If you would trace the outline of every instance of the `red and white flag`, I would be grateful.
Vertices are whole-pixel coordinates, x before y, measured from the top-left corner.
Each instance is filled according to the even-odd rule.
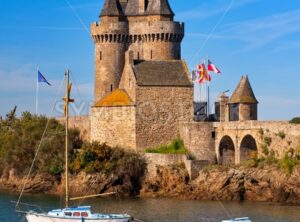
[[[211,81],[211,77],[206,69],[205,64],[201,64],[197,66],[198,71],[199,75],[199,82],[200,84],[204,84],[205,82],[209,82]]]
[[[214,72],[218,74],[221,74],[221,72],[209,59],[208,61],[208,71],[210,71]]]

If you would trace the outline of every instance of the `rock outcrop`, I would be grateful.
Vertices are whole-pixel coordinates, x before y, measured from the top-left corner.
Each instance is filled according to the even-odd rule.
[[[78,174],[70,176],[69,180],[69,189],[71,195],[76,196],[99,194],[109,192],[117,192],[122,195],[127,196],[136,196],[141,188],[139,181],[135,181],[129,174],[115,175],[117,174],[110,175],[108,176],[104,174],[89,174],[82,172]],[[0,189],[9,190],[15,192],[20,192],[23,188],[24,184],[26,184],[24,191],[26,193],[37,193],[62,194],[64,191],[64,186],[65,184],[64,177],[55,177],[49,174],[45,173],[38,174],[27,179],[26,180],[26,176],[20,176],[15,173],[15,170],[11,170],[7,175],[0,178]]]
[[[292,204],[300,204],[300,167],[296,168],[292,174],[288,175],[275,167],[256,168],[244,169],[244,168],[221,170],[223,169],[216,169],[208,171],[202,171],[197,179],[193,181],[189,181],[187,171],[183,168],[176,168],[169,166],[171,167],[161,167],[157,169],[157,175],[153,178],[148,178],[145,182],[140,196],[151,197],[173,197],[185,199],[210,200],[246,200],[255,201],[278,202]]]
[[[89,195],[116,191],[125,196],[158,197],[168,197],[182,199],[211,200],[247,200],[252,201],[275,202],[290,204],[300,204],[300,166],[294,169],[293,173],[289,175],[275,167],[245,168],[223,169],[219,168],[201,171],[198,178],[191,181],[188,173],[184,166],[175,166],[159,167],[158,165],[156,176],[146,177],[141,187],[134,182],[130,177],[125,175],[121,176],[116,175],[92,174],[81,173],[70,178],[70,192],[72,196]],[[64,187],[64,181],[59,178],[46,174],[39,174],[29,179],[25,189],[25,193],[42,193],[59,194],[63,193]],[[15,175],[14,171],[10,171],[8,175],[0,179],[0,189],[6,189],[17,192],[21,190],[25,179]]]

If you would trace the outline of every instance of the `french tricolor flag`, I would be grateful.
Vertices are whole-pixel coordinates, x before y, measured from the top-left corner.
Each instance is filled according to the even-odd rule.
[[[210,71],[214,72],[218,74],[221,74],[221,72],[209,59],[208,61],[208,71]]]

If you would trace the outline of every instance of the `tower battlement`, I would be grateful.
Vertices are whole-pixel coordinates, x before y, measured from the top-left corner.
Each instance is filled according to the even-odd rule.
[[[184,37],[184,24],[182,23],[173,21],[174,14],[167,0],[106,0],[102,9],[99,22],[91,24],[91,32],[95,47],[95,103],[115,89],[118,88],[123,70],[125,61],[125,55],[126,51],[132,51],[134,60],[181,60],[181,42]]]

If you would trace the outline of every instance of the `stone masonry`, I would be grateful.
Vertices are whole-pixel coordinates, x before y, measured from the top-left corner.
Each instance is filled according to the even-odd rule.
[[[169,143],[176,137],[180,137],[184,140],[186,148],[193,154],[200,168],[205,163],[237,164],[254,156],[262,156],[268,152],[278,157],[282,157],[290,150],[296,150],[299,146],[300,126],[291,124],[287,122],[265,121],[258,121],[258,103],[248,77],[244,75],[230,98],[224,93],[220,96],[218,110],[214,121],[194,122],[193,89],[190,74],[185,61],[181,59],[181,45],[184,35],[184,23],[174,22],[174,14],[167,0],[105,0],[100,16],[99,22],[93,23],[91,27],[91,32],[95,47],[95,86],[94,104],[89,117],[75,118],[73,126],[80,128],[83,132],[84,137],[107,144],[111,146],[134,150],[143,153],[146,149]],[[148,155],[149,161],[154,167],[157,155]],[[161,164],[167,164],[170,159],[159,156]],[[185,162],[192,170],[194,161]]]

